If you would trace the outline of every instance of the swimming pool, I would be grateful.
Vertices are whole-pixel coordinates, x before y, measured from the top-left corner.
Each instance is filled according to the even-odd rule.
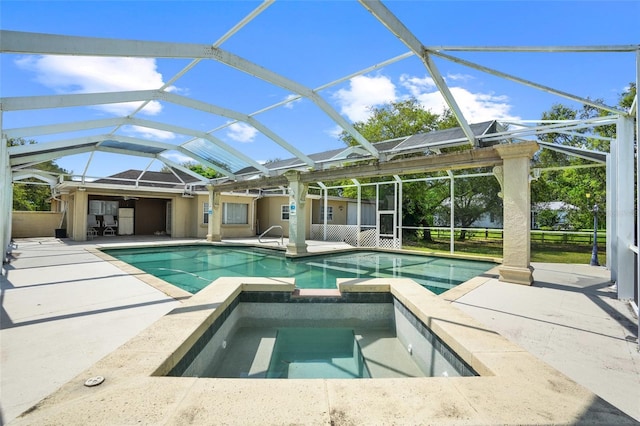
[[[280,251],[250,247],[197,245],[106,249],[104,252],[141,270],[194,294],[218,278],[243,276],[260,277],[294,277],[297,288],[336,288],[336,278],[410,278],[437,294],[441,293],[496,266],[490,262],[371,251],[358,251],[308,256],[300,258],[288,258]]]

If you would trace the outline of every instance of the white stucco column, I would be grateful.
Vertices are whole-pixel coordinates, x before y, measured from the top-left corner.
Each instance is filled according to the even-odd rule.
[[[530,264],[530,244],[531,212],[530,179],[530,160],[538,148],[538,144],[534,142],[498,145],[494,146],[503,160],[502,172],[504,232],[503,243],[503,264],[499,267],[500,281],[518,284],[531,285],[533,281],[533,269]]]
[[[208,230],[206,238],[208,242],[217,241],[221,241],[221,234],[222,212],[220,202],[221,195],[220,192],[214,192],[214,185],[206,185],[209,192],[209,202],[208,200],[209,208]]]
[[[289,182],[289,242],[287,246],[287,254],[302,254],[307,253],[307,245],[305,241],[306,229],[306,206],[307,184],[300,183],[300,172],[296,171],[289,171],[284,174]]]
[[[633,299],[634,295],[635,256],[630,248],[634,243],[634,228],[636,224],[636,218],[634,210],[634,123],[633,117],[618,117],[615,145],[614,169],[616,185],[615,189],[615,204],[610,208],[615,216],[613,235],[614,256],[613,260],[618,294],[618,298],[625,300]]]
[[[78,190],[74,192],[73,203],[74,203],[73,226],[71,237],[74,241],[87,241],[87,226],[88,204],[88,196],[86,191]]]

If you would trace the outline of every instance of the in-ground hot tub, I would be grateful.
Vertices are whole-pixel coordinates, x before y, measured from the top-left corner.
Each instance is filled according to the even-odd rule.
[[[338,283],[343,298],[358,298],[357,294],[388,293],[401,304],[480,375],[472,377],[419,377],[361,380],[319,379],[276,380],[167,376],[181,364],[189,368],[197,355],[191,349],[210,339],[234,310],[227,309],[238,299],[236,310],[244,303],[306,305],[295,301],[293,279],[225,278],[188,299],[153,325],[72,380],[16,420],[20,424],[73,424],[89,418],[96,424],[127,424],[131,423],[160,424],[411,424],[426,422],[442,425],[475,424],[578,424],[587,421],[600,424],[637,424],[633,419],[498,334],[452,306],[448,301],[457,296],[439,297],[407,279],[345,280]],[[288,296],[262,302],[241,299],[257,291]],[[85,387],[86,379],[98,376],[106,378],[100,386]],[[328,310],[334,301],[329,297],[315,300],[326,300]],[[480,277],[464,287],[481,284]],[[390,303],[367,300],[372,305]]]
[[[287,288],[280,291],[243,291],[235,296],[212,323],[191,339],[191,344],[184,348],[184,353],[167,372],[167,376],[230,378],[393,378],[447,376],[473,376],[478,374],[436,335],[406,306],[389,292],[349,292],[314,295],[312,290],[302,294]]]

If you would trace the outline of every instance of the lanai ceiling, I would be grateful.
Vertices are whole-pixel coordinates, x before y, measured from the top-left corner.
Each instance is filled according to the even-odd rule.
[[[19,64],[24,70],[24,85],[2,88],[2,137],[36,140],[40,143],[9,148],[13,178],[34,176],[31,169],[38,163],[72,156],[84,160],[82,170],[73,170],[73,180],[94,180],[112,173],[91,171],[107,162],[117,169],[113,173],[131,167],[119,165],[118,155],[132,156],[144,159],[143,170],[160,163],[204,181],[208,180],[181,165],[187,160],[216,169],[228,182],[278,175],[290,169],[321,170],[358,158],[384,162],[404,153],[427,152],[436,153],[443,147],[463,145],[478,147],[498,142],[529,139],[548,131],[572,132],[584,123],[567,123],[545,130],[532,123],[521,123],[519,117],[502,114],[498,130],[507,130],[497,137],[487,137],[486,128],[494,119],[473,121],[461,92],[451,89],[452,76],[441,72],[441,63],[448,63],[506,81],[565,101],[591,105],[614,114],[630,113],[587,97],[593,94],[574,94],[466,59],[470,54],[540,54],[626,54],[630,59],[630,80],[634,78],[633,66],[638,45],[581,46],[473,47],[433,45],[423,21],[407,16],[410,25],[398,18],[403,12],[403,5],[376,1],[344,2],[265,2],[203,2],[203,10],[212,20],[208,27],[183,28],[183,34],[168,42],[161,29],[172,22],[157,22],[158,33],[146,34],[135,40],[119,38],[117,28],[105,36],[104,28],[96,35],[74,28],[67,34],[48,34],[3,29],[0,33],[0,45],[4,60]],[[424,76],[458,120],[459,128],[449,134],[436,136],[408,135],[387,145],[373,144],[355,130],[352,116],[340,100],[364,76],[374,79],[386,70],[393,68]],[[51,70],[59,57],[97,58],[93,70],[97,74],[108,72],[103,61],[111,58],[157,62],[165,72],[158,81],[151,78],[125,90],[109,91],[79,89],[73,79],[60,84],[69,90],[57,94],[51,85],[34,84],[34,70],[48,60]],[[269,26],[271,16],[291,12],[298,19],[282,29]],[[348,39],[337,39],[330,34],[332,25],[354,25],[353,35]],[[334,135],[341,130],[350,134],[359,145],[347,148]],[[264,44],[259,36],[267,31],[279,34],[281,43]],[[347,9],[358,21],[343,22],[339,15]],[[424,13],[428,17],[430,7],[425,2]],[[250,144],[242,135],[251,135]]]

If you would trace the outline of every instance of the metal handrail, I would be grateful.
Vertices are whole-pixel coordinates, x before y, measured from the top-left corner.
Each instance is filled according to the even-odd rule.
[[[265,231],[258,237],[258,241],[263,244],[262,237],[265,235],[273,229],[275,229],[279,228],[281,231],[280,242],[277,244],[282,245],[283,245],[283,233],[284,235],[283,227],[279,225],[274,225],[270,227]],[[277,242],[277,239],[274,241]]]

